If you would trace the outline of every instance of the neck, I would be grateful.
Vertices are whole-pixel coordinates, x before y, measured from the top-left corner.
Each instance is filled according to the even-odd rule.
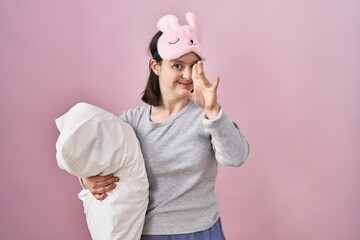
[[[150,117],[151,121],[156,122],[161,122],[165,121],[174,116],[178,113],[188,104],[190,100],[187,98],[181,98],[183,99],[169,100],[163,100],[160,105],[161,106],[152,106],[151,109]]]

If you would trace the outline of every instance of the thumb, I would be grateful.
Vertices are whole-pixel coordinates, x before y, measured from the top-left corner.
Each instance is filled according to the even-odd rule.
[[[192,97],[192,93],[189,91],[184,89],[180,91],[179,94],[183,96],[188,97],[190,100]]]

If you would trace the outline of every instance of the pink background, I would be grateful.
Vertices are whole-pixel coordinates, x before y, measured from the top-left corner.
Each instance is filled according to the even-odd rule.
[[[57,167],[55,156],[55,143],[58,133],[53,121],[78,101],[83,101],[95,104],[119,115],[126,109],[140,105],[140,98],[148,72],[147,43],[156,30],[155,24],[158,18],[167,13],[174,13],[184,22],[185,12],[190,10],[197,14],[203,27],[204,44],[208,58],[205,67],[211,80],[218,74],[222,77],[219,93],[220,102],[233,119],[238,123],[251,144],[251,155],[241,168],[220,167],[217,188],[223,224],[228,240],[321,240],[360,240],[360,128],[360,2],[356,0],[304,0],[192,1],[118,1],[110,0],[96,1],[2,0],[0,4],[0,50],[1,162],[0,239],[65,239],[70,240],[89,239],[81,203],[77,196],[80,189],[77,179]]]

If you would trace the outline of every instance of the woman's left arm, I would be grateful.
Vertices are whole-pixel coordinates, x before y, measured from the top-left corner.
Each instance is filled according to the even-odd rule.
[[[221,108],[219,113],[216,118],[211,120],[206,118],[204,115],[203,122],[205,131],[210,137],[211,141],[215,154],[216,160],[222,164],[226,166],[233,166],[237,167],[242,165],[245,161],[249,154],[250,149],[248,142],[241,132],[239,128],[236,123],[232,122],[227,116],[223,109]]]
[[[204,110],[204,117],[203,122],[205,131],[210,137],[217,161],[228,166],[241,166],[249,154],[249,145],[247,141],[240,131],[239,127],[228,118],[223,110],[217,100],[217,90],[220,80],[218,76],[212,84],[209,82],[204,72],[203,62],[201,60],[193,66],[192,73],[193,87],[194,85],[193,91],[183,90],[179,93],[186,96],[192,101]]]

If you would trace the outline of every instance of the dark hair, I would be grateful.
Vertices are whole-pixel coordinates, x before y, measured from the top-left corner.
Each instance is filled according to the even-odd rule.
[[[147,83],[141,99],[146,103],[155,106],[159,106],[160,104],[161,98],[161,94],[159,84],[159,79],[157,75],[152,71],[150,61],[149,63],[149,71],[150,71]],[[158,40],[162,34],[162,32],[158,31],[152,38],[150,42],[149,47],[148,49],[153,59],[160,64],[162,61],[162,59],[158,53],[157,46]]]

